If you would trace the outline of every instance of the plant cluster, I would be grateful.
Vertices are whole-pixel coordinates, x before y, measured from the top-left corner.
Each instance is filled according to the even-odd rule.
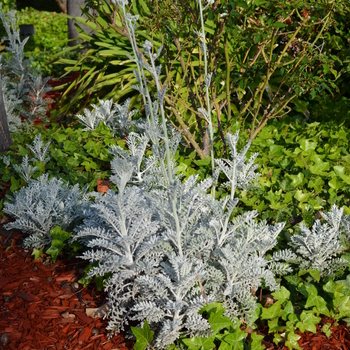
[[[201,16],[200,5],[195,1],[180,1],[177,5],[170,1],[164,1],[156,5],[157,11],[152,11],[154,1],[140,0],[130,5],[134,14],[138,14],[143,37],[151,42],[157,50],[163,44],[164,50],[161,60],[167,85],[171,87],[165,94],[165,105],[167,116],[182,135],[187,144],[195,149],[198,156],[203,159],[210,154],[210,125],[201,110],[208,100],[203,103],[206,93],[210,94],[210,108],[214,110],[213,121],[217,141],[221,138],[222,149],[226,149],[224,135],[232,126],[235,118],[243,119],[250,138],[254,139],[270,120],[282,117],[292,111],[302,112],[307,120],[310,113],[304,98],[315,98],[323,93],[331,95],[341,89],[347,77],[349,53],[347,49],[348,34],[345,29],[348,25],[349,5],[343,0],[331,5],[300,0],[287,3],[283,1],[253,1],[249,3],[237,1],[217,2]],[[80,76],[71,84],[70,89],[75,89],[74,96],[68,105],[63,95],[60,113],[67,111],[73,105],[79,110],[85,107],[89,100],[102,94],[117,101],[130,96],[132,105],[142,106],[140,98],[131,88],[135,84],[130,61],[124,59],[126,53],[132,52],[127,36],[126,24],[119,8],[102,0],[96,5],[97,17],[88,15],[88,23],[95,32],[94,36],[81,35],[83,42],[77,49],[84,47],[90,48],[81,59],[68,62],[63,59],[57,62],[64,64],[69,72],[80,71]],[[207,56],[202,55],[203,35],[207,42]],[[211,71],[210,80],[206,70]],[[83,24],[83,19],[76,19]],[[205,83],[209,83],[207,91]]]
[[[5,109],[8,116],[9,127],[12,132],[17,131],[26,125],[28,127],[37,118],[42,120],[46,118],[46,112],[47,106],[50,100],[44,96],[52,88],[48,85],[49,77],[44,78],[33,68],[30,65],[31,60],[25,57],[24,48],[29,38],[21,39],[18,27],[18,21],[15,10],[7,13],[0,13],[0,18],[4,26],[6,33],[5,39],[9,42],[5,49],[8,53],[0,56],[0,74],[5,76],[1,81],[5,104]]]
[[[161,48],[158,42],[151,43],[147,34],[142,48],[137,43],[138,16],[130,14],[129,9],[147,11],[146,2],[141,1],[129,6],[128,0],[115,0],[95,7],[116,25],[107,29],[105,22],[98,17],[94,18],[96,37],[108,34],[111,40],[105,50],[112,58],[116,27],[122,26],[123,46],[129,54],[127,64],[117,74],[133,74],[126,91],[119,91],[121,101],[133,88],[132,98],[114,103],[109,95],[77,116],[76,124],[68,128],[52,126],[50,130],[35,130],[33,135],[17,134],[18,144],[1,161],[6,167],[0,179],[11,182],[11,195],[2,210],[14,218],[6,227],[19,229],[28,234],[24,241],[25,246],[33,248],[36,259],[45,251],[55,260],[65,246],[82,252],[80,257],[91,262],[85,278],[100,277],[108,293],[108,314],[111,333],[127,330],[129,324],[138,324],[130,329],[136,337],[135,349],[155,348],[224,349],[263,349],[261,336],[254,332],[250,335],[243,328],[266,324],[277,345],[282,342],[290,349],[299,349],[297,330],[314,332],[324,316],[336,322],[350,317],[349,254],[344,252],[348,247],[350,224],[347,205],[340,209],[335,205],[314,217],[314,211],[327,208],[323,198],[330,204],[346,204],[348,135],[343,126],[312,124],[287,118],[266,126],[253,138],[251,132],[227,133],[221,144],[214,137],[221,134],[213,121],[219,115],[215,100],[221,101],[215,90],[218,84],[213,53],[221,51],[206,38],[216,34],[219,49],[221,34],[226,45],[233,39],[225,37],[225,32],[209,31],[218,7],[210,0],[204,7],[201,0],[196,1],[197,20],[188,13],[188,28],[196,28],[198,51],[191,51],[191,69],[197,53],[194,78],[185,77],[176,88],[168,75],[163,76]],[[268,60],[272,65],[266,67],[269,78],[255,80],[253,122],[261,126],[266,115],[260,114],[266,96],[282,94],[293,85],[292,73],[275,91],[272,82],[278,61],[296,59],[290,64],[295,68],[300,53],[293,44],[297,34],[323,25],[321,33],[329,29],[326,25],[333,12],[322,13],[321,5],[314,10],[321,18],[319,23],[307,25],[309,18],[297,9],[283,14],[277,5],[279,19],[273,31],[269,31],[269,20],[263,16],[244,28],[262,48],[256,59]],[[200,117],[200,124],[207,132],[208,157],[195,161],[197,150],[183,149],[176,122],[169,126],[169,100],[179,103],[185,99],[180,90],[174,100],[174,91],[190,81],[196,82],[198,104],[193,113]],[[263,14],[272,10],[263,0],[247,8],[230,1],[227,10],[238,10],[237,15],[254,15],[250,11],[260,6]],[[97,176],[110,179],[113,184],[108,193],[86,192],[95,188]],[[291,37],[277,49],[273,44],[282,38],[279,29],[291,28]],[[23,52],[23,43],[12,29],[12,52]],[[7,92],[7,110],[16,111],[22,104]],[[288,226],[278,220],[295,214],[292,209],[303,215]],[[96,76],[92,67],[78,90],[85,89]],[[13,94],[29,86],[15,86],[11,76],[2,81],[14,87]],[[313,57],[319,65],[323,61],[306,47],[302,57]],[[136,112],[129,110],[136,100],[140,104],[138,121],[132,119]],[[321,331],[330,336],[332,324],[324,322]],[[18,71],[22,60],[9,55]],[[39,104],[33,104],[33,116],[42,113]],[[232,19],[222,16],[224,29]],[[169,29],[174,30],[172,23],[177,17],[170,16]],[[44,87],[32,79],[37,91]],[[257,163],[261,163],[262,174],[257,174]],[[259,210],[264,220],[258,222]],[[120,58],[122,50],[116,49]],[[298,1],[297,6],[307,5]]]
[[[265,127],[252,143],[251,149],[261,155],[257,160],[260,167],[261,175],[259,182],[260,190],[253,192],[242,191],[238,196],[247,208],[257,208],[264,218],[278,220],[289,220],[292,216],[298,220],[305,218],[305,223],[309,228],[317,217],[319,211],[330,209],[331,205],[344,206],[345,213],[349,214],[349,184],[348,147],[347,114],[336,110],[342,105],[347,111],[348,101],[339,101],[336,109],[333,110],[334,119],[315,122],[304,123],[288,117],[281,121],[276,121]],[[179,164],[185,172],[191,173],[192,169],[180,163],[188,162],[183,158]],[[288,230],[293,233],[293,227],[289,226]]]
[[[238,133],[226,135],[230,158],[214,158],[210,105],[199,110],[208,123],[211,148],[212,177],[198,182],[198,176],[191,176],[183,182],[176,173],[174,157],[180,139],[176,131],[167,127],[164,105],[166,85],[161,83],[161,66],[155,66],[161,49],[154,53],[152,43],[146,41],[141,52],[136,40],[137,18],[126,11],[127,1],[117,0],[122,10],[132,48],[137,69],[134,73],[138,83],[135,87],[141,94],[145,105],[146,121],[138,126],[142,134],[128,133],[126,150],[118,146],[112,147],[111,180],[116,185],[116,192],[111,190],[104,195],[91,193],[95,201],[80,206],[81,192],[67,188],[54,178],[50,180],[45,175],[36,180],[29,180],[32,169],[25,156],[20,172],[30,184],[16,193],[11,203],[6,203],[4,210],[19,218],[7,227],[27,227],[31,234],[28,244],[39,248],[52,241],[51,229],[63,225],[66,229],[79,215],[83,223],[74,227],[73,241],[78,240],[88,248],[81,257],[98,264],[89,271],[88,276],[109,274],[105,284],[109,297],[109,329],[115,332],[121,331],[130,321],[147,322],[157,331],[153,347],[166,348],[183,336],[207,336],[211,334],[210,323],[199,312],[208,302],[221,302],[228,317],[234,321],[244,320],[251,323],[256,319],[255,291],[263,285],[271,290],[280,289],[274,275],[285,275],[292,271],[286,261],[301,262],[301,267],[308,271],[319,269],[321,274],[329,275],[346,266],[345,259],[329,260],[340,251],[340,226],[348,235],[347,220],[335,207],[330,214],[324,216],[328,223],[323,225],[316,221],[311,232],[305,227],[290,241],[295,253],[287,249],[277,251],[268,258],[267,253],[277,245],[277,237],[285,225],[256,222],[257,212],[248,212],[231,218],[237,204],[236,189],[247,190],[258,176],[254,162],[256,154],[246,159],[250,141],[239,152]],[[121,113],[128,122],[129,103],[112,109],[112,101],[101,101],[101,106],[78,117],[92,131],[102,120],[106,125]],[[39,136],[31,148],[36,160],[44,163],[50,160],[45,156],[49,146],[44,146]],[[147,80],[149,74],[155,80],[156,99],[152,99]],[[216,199],[215,193],[220,184],[229,194],[221,199]],[[209,100],[210,73],[206,70],[205,99]],[[43,215],[44,202],[49,200],[53,205],[47,216]],[[328,243],[328,250],[319,253],[319,241]],[[206,58],[205,35],[202,31],[203,53]],[[145,152],[150,142],[153,154],[146,156]],[[227,180],[221,184],[218,180],[221,173]],[[205,10],[199,0],[201,16]],[[68,192],[77,193],[73,197],[67,196]],[[38,184],[44,187],[40,192],[37,188]],[[40,225],[33,224],[41,217]],[[123,128],[128,132],[128,124]]]

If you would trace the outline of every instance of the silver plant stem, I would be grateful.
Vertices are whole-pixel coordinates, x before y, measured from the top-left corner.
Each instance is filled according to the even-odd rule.
[[[209,94],[209,86],[205,86],[206,94],[206,99],[208,119],[209,138],[210,142],[211,152],[211,158],[212,174],[214,177],[215,164],[214,159],[213,136],[213,129],[211,117],[210,99]],[[208,72],[207,51],[206,40],[204,23],[202,3],[202,0],[198,0],[201,21],[202,39],[201,37],[202,42],[202,46],[204,58],[205,79],[206,78],[208,77]],[[215,199],[215,184],[213,184],[212,191],[213,198]]]
[[[136,40],[134,29],[131,24],[129,26],[126,18],[125,7],[123,5],[123,14],[127,27],[128,32],[129,30],[129,39],[131,43],[135,57],[139,74],[141,79],[140,82],[141,88],[144,93],[142,93],[143,100],[145,105],[148,105],[151,117],[149,121],[148,115],[147,117],[148,123],[150,123],[155,131],[156,127],[156,120],[153,109],[153,105],[151,97],[149,92],[145,75],[144,71],[143,58],[143,54],[139,51]],[[152,142],[155,146],[158,159],[159,159],[163,174],[165,179],[169,178],[168,177],[164,164],[161,160],[159,142],[157,135],[150,135]]]

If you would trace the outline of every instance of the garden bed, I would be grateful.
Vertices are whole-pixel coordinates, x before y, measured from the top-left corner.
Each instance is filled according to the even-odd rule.
[[[70,261],[59,260],[54,264],[43,261],[35,261],[29,251],[20,247],[21,235],[19,231],[6,231],[0,226],[1,243],[0,252],[1,267],[0,272],[0,333],[8,335],[8,342],[5,346],[1,342],[2,349],[82,349],[117,349],[121,350],[133,348],[133,342],[127,340],[120,334],[108,340],[108,333],[106,327],[108,321],[101,318],[94,318],[86,316],[86,309],[99,307],[105,303],[105,294],[90,286],[85,289],[74,290],[74,282],[82,276],[82,269],[86,263],[78,259]],[[298,342],[304,350],[341,349],[346,350],[350,348],[350,328],[343,322],[330,328],[332,332],[329,338],[321,331],[322,325],[333,321],[324,316],[315,333],[296,331],[301,337]],[[266,349],[289,349],[281,344],[277,345],[273,343],[273,334],[268,334],[269,328],[262,326],[257,333],[264,335],[262,343]]]

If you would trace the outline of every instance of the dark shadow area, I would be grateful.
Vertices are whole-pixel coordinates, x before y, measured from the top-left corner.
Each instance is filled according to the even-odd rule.
[[[45,11],[61,13],[62,11],[61,9],[55,0],[17,0],[16,2],[17,6],[17,10],[25,9],[27,7],[31,7],[37,10],[41,11]]]

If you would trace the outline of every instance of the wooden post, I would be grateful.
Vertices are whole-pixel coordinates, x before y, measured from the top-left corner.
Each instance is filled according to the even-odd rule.
[[[80,6],[84,8],[86,5],[86,0],[66,0],[67,2],[67,14],[71,16],[77,17],[81,17],[86,18],[86,15],[83,15]],[[70,19],[68,19],[68,39],[78,39],[79,37],[78,31],[76,29],[74,25],[74,20]],[[84,30],[86,34],[90,35],[93,31],[91,28],[80,23],[79,22],[79,26]],[[76,40],[69,43],[69,46],[74,46],[78,44],[79,42],[80,41]],[[93,8],[92,10],[90,7],[89,12],[90,14],[94,14]],[[107,3],[110,3],[110,0],[107,0]]]
[[[85,17],[87,16],[82,16],[82,11],[80,7],[80,6],[85,7],[85,0],[67,0],[67,14],[71,16],[78,17]],[[78,39],[79,37],[78,31],[76,29],[74,25],[74,20],[70,19],[68,19],[68,39]],[[88,27],[79,24],[84,30],[87,34],[90,34],[92,30]],[[76,41],[69,42],[69,46],[74,46],[78,44],[79,42],[78,40],[74,40]]]
[[[3,152],[9,149],[9,148],[13,143],[9,130],[7,116],[4,103],[4,99],[2,89],[1,78],[1,74],[0,77],[0,152]]]

